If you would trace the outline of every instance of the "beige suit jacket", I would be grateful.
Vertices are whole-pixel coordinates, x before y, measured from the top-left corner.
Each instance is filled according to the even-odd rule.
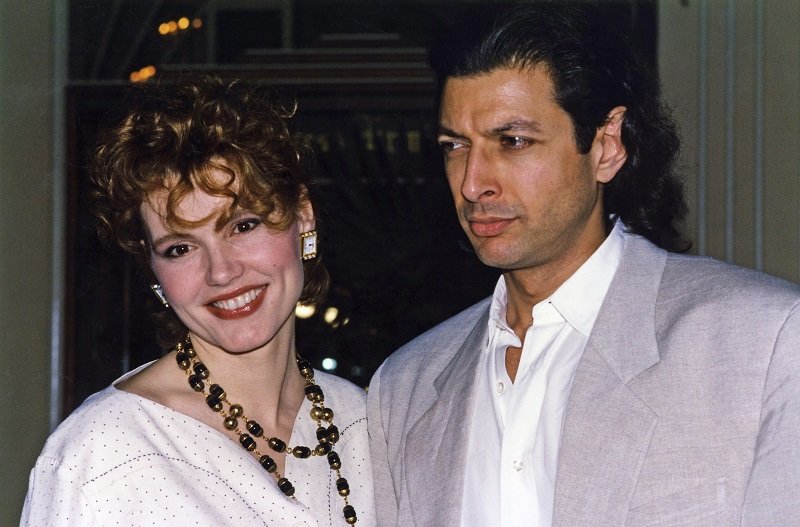
[[[579,364],[567,406],[557,469],[553,523],[554,527],[666,526],[800,526],[800,288],[763,274],[708,259],[667,253],[642,238],[628,235],[620,264]],[[489,300],[485,300],[415,339],[392,355],[374,375],[368,395],[368,416],[379,526],[459,527],[468,434],[473,403],[480,350],[485,346]]]

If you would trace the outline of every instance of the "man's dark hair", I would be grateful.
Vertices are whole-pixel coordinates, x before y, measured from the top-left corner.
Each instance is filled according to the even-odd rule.
[[[545,67],[554,85],[556,101],[570,116],[574,126],[577,148],[580,153],[587,153],[598,130],[605,122],[610,111],[617,106],[626,107],[621,139],[627,151],[627,159],[615,177],[604,189],[604,211],[619,217],[633,233],[642,235],[663,248],[674,251],[686,251],[690,245],[681,235],[677,226],[686,209],[681,182],[673,171],[680,144],[675,125],[660,99],[660,86],[651,69],[636,53],[628,40],[607,18],[599,8],[584,4],[538,2],[518,6],[491,17],[470,17],[470,21],[461,21],[442,33],[430,49],[429,60],[435,74],[440,97],[447,78],[481,75],[499,68]]]

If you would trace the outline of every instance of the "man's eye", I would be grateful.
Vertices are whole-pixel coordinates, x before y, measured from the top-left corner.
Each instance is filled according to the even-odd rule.
[[[176,258],[184,255],[191,251],[190,247],[186,244],[177,244],[169,247],[163,252],[164,256],[172,258]]]
[[[440,140],[438,144],[442,152],[446,154],[458,149],[463,148],[464,145],[456,141]]]
[[[237,221],[234,226],[234,232],[238,234],[249,232],[256,228],[261,223],[261,219],[252,218],[248,218],[248,219]]]
[[[518,136],[504,136],[499,139],[501,143],[505,148],[515,149],[520,149],[525,148],[531,144],[531,142],[529,139]]]

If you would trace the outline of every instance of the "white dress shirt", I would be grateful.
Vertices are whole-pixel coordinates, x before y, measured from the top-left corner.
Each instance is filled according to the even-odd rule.
[[[616,271],[625,241],[624,226],[618,220],[611,233],[590,258],[548,298],[535,305],[532,310],[533,323],[527,330],[523,344],[506,322],[507,292],[504,277],[499,278],[490,309],[487,347],[483,351],[469,436],[461,526],[546,527],[551,526],[557,461],[564,414],[574,374],[606,293]],[[508,346],[523,348],[516,378],[512,383],[505,367],[505,353]]]

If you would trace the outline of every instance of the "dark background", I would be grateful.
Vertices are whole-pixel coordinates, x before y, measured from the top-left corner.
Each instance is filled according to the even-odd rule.
[[[133,261],[122,253],[100,247],[86,203],[88,154],[99,130],[123,111],[121,102],[132,73],[150,65],[164,82],[186,70],[269,83],[298,101],[300,109],[292,125],[313,144],[318,157],[313,187],[320,209],[322,255],[333,279],[328,299],[310,319],[297,319],[298,350],[320,368],[325,357],[339,362],[334,372],[364,386],[385,357],[409,339],[491,293],[498,273],[479,264],[456,220],[435,142],[434,90],[424,51],[437,27],[453,13],[468,11],[480,17],[509,3],[483,1],[439,2],[298,0],[294,2],[214,1],[71,0],[70,5],[70,80],[68,88],[68,281],[64,413],[126,371],[161,355],[149,315],[158,306]],[[602,4],[654,62],[657,5],[651,0],[629,0]],[[184,17],[201,21],[200,27],[159,35],[158,25]],[[334,306],[338,316],[326,321],[323,314]]]

